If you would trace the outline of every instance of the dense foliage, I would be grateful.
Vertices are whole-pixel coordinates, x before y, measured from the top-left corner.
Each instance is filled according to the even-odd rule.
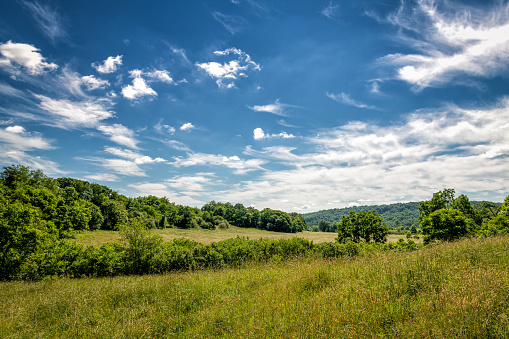
[[[337,240],[341,243],[344,243],[348,241],[352,241],[356,242],[363,241],[368,243],[372,241],[376,243],[385,243],[389,229],[383,224],[383,220],[378,213],[371,211],[363,211],[356,213],[350,210],[350,214],[343,216],[341,221],[337,226],[338,236]]]
[[[237,207],[234,214],[230,214],[229,204],[224,204],[226,213],[214,213],[218,210],[209,211],[171,203],[165,198],[158,198],[154,196],[131,198],[121,195],[106,186],[71,178],[61,178],[55,179],[48,177],[41,171],[18,165],[6,167],[0,174],[0,280],[23,276],[44,276],[45,266],[49,266],[55,274],[69,274],[68,265],[78,265],[82,261],[88,265],[110,267],[110,260],[118,260],[119,251],[125,255],[123,262],[129,262],[136,267],[140,259],[136,253],[121,249],[116,245],[109,245],[99,250],[91,248],[86,250],[71,242],[63,241],[74,231],[103,229],[108,230],[131,229],[136,225],[144,229],[172,227],[184,228],[199,227],[207,229],[228,228],[229,223],[226,217],[244,227],[254,227],[246,223],[247,213],[255,213],[256,219],[251,218],[249,222],[255,222],[255,227],[283,232],[297,232],[307,228],[303,218],[296,213],[288,214],[283,212],[266,209],[261,212],[251,208]],[[128,271],[134,273],[143,270],[135,268]],[[91,257],[99,262],[90,263]],[[55,265],[61,267],[62,271],[56,270]]]
[[[238,227],[258,228],[271,231],[291,233],[301,232],[307,229],[307,224],[303,217],[297,213],[288,213],[267,208],[261,211],[251,207],[245,207],[241,204],[223,203],[213,201],[203,206],[201,210],[208,213],[213,216],[219,216],[224,218],[231,224]]]
[[[461,195],[455,198],[455,189],[443,189],[445,190],[434,193],[430,200],[420,202],[419,207],[419,218],[422,231],[424,244],[427,244],[434,241],[449,241],[461,238],[467,236],[483,236],[494,235],[504,233],[509,233],[509,195],[505,200],[503,204],[497,208],[497,204],[487,202],[483,202],[473,205],[465,195]]]
[[[350,211],[357,213],[364,211],[372,211],[378,213],[382,218],[385,224],[391,229],[401,228],[409,231],[412,225],[418,225],[419,209],[418,211],[419,203],[417,202],[411,202],[409,203],[400,203],[384,205],[356,206],[338,209],[338,208],[303,214],[302,216],[311,227],[316,226],[320,227],[319,223],[322,220],[332,223],[341,221],[342,217],[350,214]]]

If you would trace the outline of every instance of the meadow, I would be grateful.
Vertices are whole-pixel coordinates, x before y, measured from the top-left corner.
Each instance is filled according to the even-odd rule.
[[[38,282],[0,282],[0,338],[154,338],[158,337],[191,338],[237,337],[242,338],[424,338],[509,338],[509,236],[464,239],[456,242],[427,246],[417,251],[372,252],[353,257],[346,256],[331,260],[307,257],[285,261],[246,264],[238,268],[181,272],[159,275],[72,279],[48,279]]]
[[[180,238],[185,238],[205,244],[222,241],[227,239],[239,237],[247,237],[251,239],[290,239],[294,237],[298,237],[318,243],[329,242],[334,242],[338,233],[326,232],[313,232],[305,231],[297,233],[288,233],[276,232],[251,228],[243,228],[231,226],[227,229],[222,229],[210,230],[198,228],[183,229],[175,228],[156,229],[150,230],[151,234],[155,234],[161,236],[165,242]],[[86,246],[91,245],[99,247],[106,243],[120,242],[120,233],[116,231],[100,230],[94,231],[83,231],[73,234],[74,240],[78,243]],[[400,239],[406,240],[406,235],[389,234],[387,238],[388,242],[396,242]],[[422,240],[417,240],[413,239],[417,242],[422,242]]]

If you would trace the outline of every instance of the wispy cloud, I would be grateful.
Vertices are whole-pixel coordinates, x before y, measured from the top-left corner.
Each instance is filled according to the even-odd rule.
[[[252,171],[263,170],[262,165],[266,163],[266,160],[254,159],[247,159],[249,160],[242,159],[237,156],[230,156],[232,157],[216,154],[193,153],[188,155],[187,158],[179,157],[175,157],[173,165],[177,167],[202,166],[206,165],[209,166],[217,166],[226,167],[230,169],[233,169],[235,174],[245,174]]]
[[[42,32],[49,40],[53,44],[58,41],[71,42],[65,28],[65,21],[60,13],[55,8],[51,8],[49,4],[42,4],[36,1],[32,2],[28,1],[19,1],[29,12],[38,25]]]
[[[419,0],[416,7],[409,7],[404,1],[397,12],[388,17],[388,21],[406,31],[411,31],[412,37],[400,34],[399,39],[404,43],[417,50],[416,54],[390,54],[379,60],[382,65],[391,65],[396,66],[395,78],[409,83],[418,91],[430,86],[440,86],[453,81],[459,82],[459,75],[466,75],[478,77],[491,77],[507,69],[506,57],[509,53],[509,4],[497,2],[495,6],[470,7],[457,3],[427,0]]]
[[[273,161],[286,165],[288,169],[262,172],[260,176],[240,183],[235,188],[221,193],[225,201],[242,201],[247,204],[290,210],[296,206],[307,206],[312,210],[320,209],[330,203],[335,207],[342,207],[353,204],[361,204],[369,198],[373,204],[403,201],[418,201],[429,196],[430,192],[439,190],[446,186],[455,187],[458,191],[481,200],[483,192],[499,192],[498,199],[503,199],[509,190],[507,179],[507,158],[509,154],[509,98],[504,98],[496,106],[484,108],[462,108],[452,105],[447,105],[439,109],[416,112],[405,117],[400,124],[386,126],[357,122],[353,122],[321,132],[313,137],[305,139],[305,144],[314,145],[310,151],[302,148],[276,146],[266,147],[259,151],[247,146],[244,154],[269,161],[268,167]]]
[[[154,163],[163,163],[167,161],[161,157],[152,158],[150,157],[131,150],[112,147],[105,147],[105,151],[113,155],[130,160],[132,160],[135,164],[140,165]]]
[[[300,108],[297,106],[291,105],[289,104],[281,103],[279,99],[277,99],[273,104],[261,105],[247,106],[254,111],[259,112],[265,112],[285,117],[289,116],[288,115],[285,111],[289,108]]]
[[[0,59],[0,66],[14,74],[20,66],[25,68],[33,75],[39,75],[49,71],[57,69],[59,67],[54,63],[47,63],[41,53],[39,53],[40,50],[33,45],[21,43],[15,43],[10,40],[4,44],[0,44],[0,54],[4,57]]]
[[[213,18],[223,26],[229,33],[234,34],[238,32],[245,23],[245,21],[243,18],[236,16],[228,15],[215,11],[216,12],[212,12],[212,14]]]
[[[135,137],[133,131],[126,127],[120,124],[114,124],[110,126],[106,125],[98,126],[98,130],[109,136],[111,141],[121,145],[126,146],[130,148],[137,149],[137,145],[138,141]]]
[[[335,20],[338,12],[339,6],[332,1],[330,1],[328,5],[326,7],[322,9],[321,14],[331,20]]]
[[[347,105],[354,106],[360,108],[364,108],[373,110],[377,110],[378,108],[374,106],[370,105],[357,101],[353,99],[347,94],[342,92],[337,94],[329,93],[327,91],[326,95],[333,100]]]
[[[35,94],[35,97],[40,100],[39,108],[48,113],[52,119],[52,125],[65,129],[70,129],[82,127],[88,127],[93,128],[97,127],[100,121],[113,117],[114,113],[111,109],[111,102],[105,99],[101,100],[69,101],[71,100],[56,100],[43,95]]]
[[[241,50],[236,48],[230,48],[223,51],[215,51],[214,55],[221,57],[232,55],[237,55],[236,59],[221,64],[221,63],[216,62],[196,63],[196,66],[205,71],[210,76],[216,79],[217,87],[222,87],[231,88],[235,87],[235,81],[240,77],[248,77],[247,72],[254,71],[260,71],[261,69],[260,65],[253,61],[249,55]]]
[[[92,67],[96,69],[98,73],[105,74],[112,73],[116,71],[121,64],[122,66],[122,55],[118,55],[115,57],[111,56],[104,60],[102,64],[96,63],[92,63]]]

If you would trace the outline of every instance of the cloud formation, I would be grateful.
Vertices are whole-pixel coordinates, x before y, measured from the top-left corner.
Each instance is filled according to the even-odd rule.
[[[388,21],[417,38],[401,37],[402,41],[419,52],[412,54],[390,54],[378,60],[382,64],[393,65],[397,67],[395,78],[409,83],[418,91],[430,86],[438,86],[457,80],[460,75],[467,75],[475,77],[491,77],[507,69],[506,59],[509,54],[509,4],[498,3],[495,7],[491,6],[485,6],[477,8],[467,7],[458,3],[451,4],[440,1],[420,0],[415,8],[410,8],[404,1],[399,9],[388,17]]]
[[[33,45],[21,43],[15,43],[10,40],[4,44],[0,44],[0,54],[4,57],[0,59],[0,66],[11,72],[15,72],[20,65],[25,68],[33,75],[39,75],[49,71],[57,69],[59,67],[54,63],[47,63],[45,58],[39,53],[40,50]]]
[[[110,136],[110,140],[116,143],[130,148],[137,149],[138,140],[135,139],[133,131],[126,127],[121,124],[114,124],[110,126],[104,125],[100,127],[99,125],[97,129],[102,132],[106,135]]]
[[[216,84],[220,87],[232,88],[235,87],[235,81],[240,77],[248,77],[247,73],[251,71],[260,71],[261,69],[260,65],[253,61],[249,55],[241,50],[236,48],[230,48],[223,51],[215,51],[214,55],[221,57],[232,55],[237,56],[235,60],[231,60],[228,62],[221,63],[217,62],[196,63],[196,66],[205,71],[210,76],[216,79]]]
[[[42,4],[36,1],[32,2],[28,1],[21,1],[21,3],[29,12],[38,25],[42,32],[53,44],[57,41],[62,41],[69,42],[69,37],[64,27],[65,26],[63,18],[57,11],[56,9],[50,7],[49,4]]]
[[[188,130],[195,128],[195,127],[192,123],[188,122],[189,123],[184,123],[179,129],[183,131]]]
[[[265,112],[285,117],[289,115],[284,111],[288,108],[298,108],[298,106],[291,105],[283,103],[282,104],[278,98],[273,104],[248,106],[248,108],[252,109],[253,111],[260,112]]]
[[[262,128],[255,128],[253,132],[253,136],[254,140],[272,139],[276,138],[276,139],[280,138],[284,139],[288,139],[295,138],[294,134],[289,134],[285,132],[282,132],[278,134],[273,134],[265,133]]]
[[[136,69],[131,71],[129,76],[133,78],[132,84],[127,86],[123,87],[121,92],[124,97],[133,100],[146,96],[157,96],[157,94],[152,88],[148,86],[146,82],[142,77],[142,71]]]
[[[230,157],[217,154],[191,153],[193,154],[188,154],[187,158],[179,157],[175,157],[172,164],[177,167],[202,166],[206,165],[209,166],[217,166],[226,167],[230,169],[233,169],[235,174],[245,174],[252,171],[263,170],[262,165],[266,163],[266,160],[254,159],[245,160],[235,156]]]
[[[333,3],[335,2],[331,1],[330,0],[329,5],[322,9],[321,13],[326,17],[331,20],[335,20],[339,7],[339,5]]]
[[[329,93],[327,91],[326,95],[333,100],[344,104],[360,108],[363,108],[375,110],[378,109],[374,106],[370,105],[357,101],[353,99],[347,94],[342,92],[337,94]]]
[[[98,73],[105,74],[112,73],[116,71],[121,64],[122,66],[122,55],[118,55],[115,57],[111,56],[104,60],[102,64],[96,63],[92,63],[92,67],[96,69]]]

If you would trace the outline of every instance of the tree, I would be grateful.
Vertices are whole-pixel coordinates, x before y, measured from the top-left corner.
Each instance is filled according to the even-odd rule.
[[[361,241],[369,242],[373,241],[377,243],[385,243],[388,232],[388,227],[382,224],[383,220],[378,213],[371,211],[363,211],[356,213],[350,210],[350,214],[343,216],[337,227],[338,235],[337,242],[344,243],[350,240],[357,242]]]
[[[461,211],[454,209],[448,209],[444,208],[435,211],[422,219],[420,226],[422,230],[424,244],[427,244],[434,240],[438,240],[451,241],[473,233],[475,228],[475,224],[473,220],[465,216]]]
[[[455,190],[453,189],[446,189],[433,194],[432,199],[428,201],[421,201],[419,205],[419,221],[426,217],[435,211],[442,209],[449,208],[450,204],[453,202],[454,198]]]

